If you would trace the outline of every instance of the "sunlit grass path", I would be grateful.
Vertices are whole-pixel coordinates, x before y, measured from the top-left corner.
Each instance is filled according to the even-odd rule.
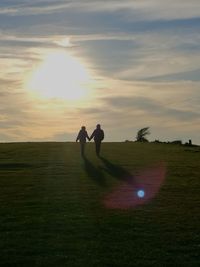
[[[12,144],[0,144],[0,266],[121,266],[199,266],[200,233],[199,228],[200,215],[199,211],[200,201],[199,175],[200,171],[200,152],[199,147],[190,148],[179,146],[156,144],[116,143],[103,143],[102,154],[104,161],[95,156],[93,144],[87,144],[85,160],[80,157],[79,144],[71,143],[14,143]],[[166,178],[163,185],[157,195],[148,203],[133,209],[123,210],[113,210],[105,207],[103,200],[107,194],[122,183],[124,178],[119,173],[127,172],[136,175],[150,166],[155,165],[162,161],[166,163],[167,169]],[[106,161],[110,165],[105,165]]]

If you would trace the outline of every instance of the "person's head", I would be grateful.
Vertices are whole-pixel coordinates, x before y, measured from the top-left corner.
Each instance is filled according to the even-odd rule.
[[[83,126],[80,128],[85,131],[87,129],[85,128],[87,127]]]
[[[101,127],[100,123],[99,125],[98,123],[96,126],[97,129],[100,129]]]

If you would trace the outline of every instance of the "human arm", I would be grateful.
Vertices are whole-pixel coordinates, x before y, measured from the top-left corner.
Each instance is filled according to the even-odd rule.
[[[103,129],[102,132],[101,140],[103,140],[105,136],[104,133]]]
[[[95,129],[89,139],[89,140],[93,140],[92,139],[95,135]]]
[[[88,137],[88,133],[86,133],[86,137],[88,140],[89,142],[91,140],[89,136]]]
[[[77,136],[76,141],[77,143],[80,138],[80,130]]]

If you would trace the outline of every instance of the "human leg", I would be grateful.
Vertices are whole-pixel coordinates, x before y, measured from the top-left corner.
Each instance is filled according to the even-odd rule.
[[[97,141],[95,143],[96,149],[96,153],[99,157],[100,152],[101,142]]]
[[[85,150],[85,143],[83,142],[80,143],[81,149],[81,156],[84,156]]]

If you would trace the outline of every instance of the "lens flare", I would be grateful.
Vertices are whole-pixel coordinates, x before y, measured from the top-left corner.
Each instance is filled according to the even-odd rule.
[[[120,185],[115,188],[109,193],[105,197],[103,201],[106,208],[113,209],[126,209],[133,208],[137,206],[142,205],[148,202],[155,197],[162,185],[165,179],[166,167],[164,163],[159,163],[156,165],[141,171],[138,175],[133,175],[127,179],[127,177],[121,177],[125,180]]]
[[[145,195],[145,191],[143,190],[139,190],[137,191],[137,195],[139,198],[143,198]]]

